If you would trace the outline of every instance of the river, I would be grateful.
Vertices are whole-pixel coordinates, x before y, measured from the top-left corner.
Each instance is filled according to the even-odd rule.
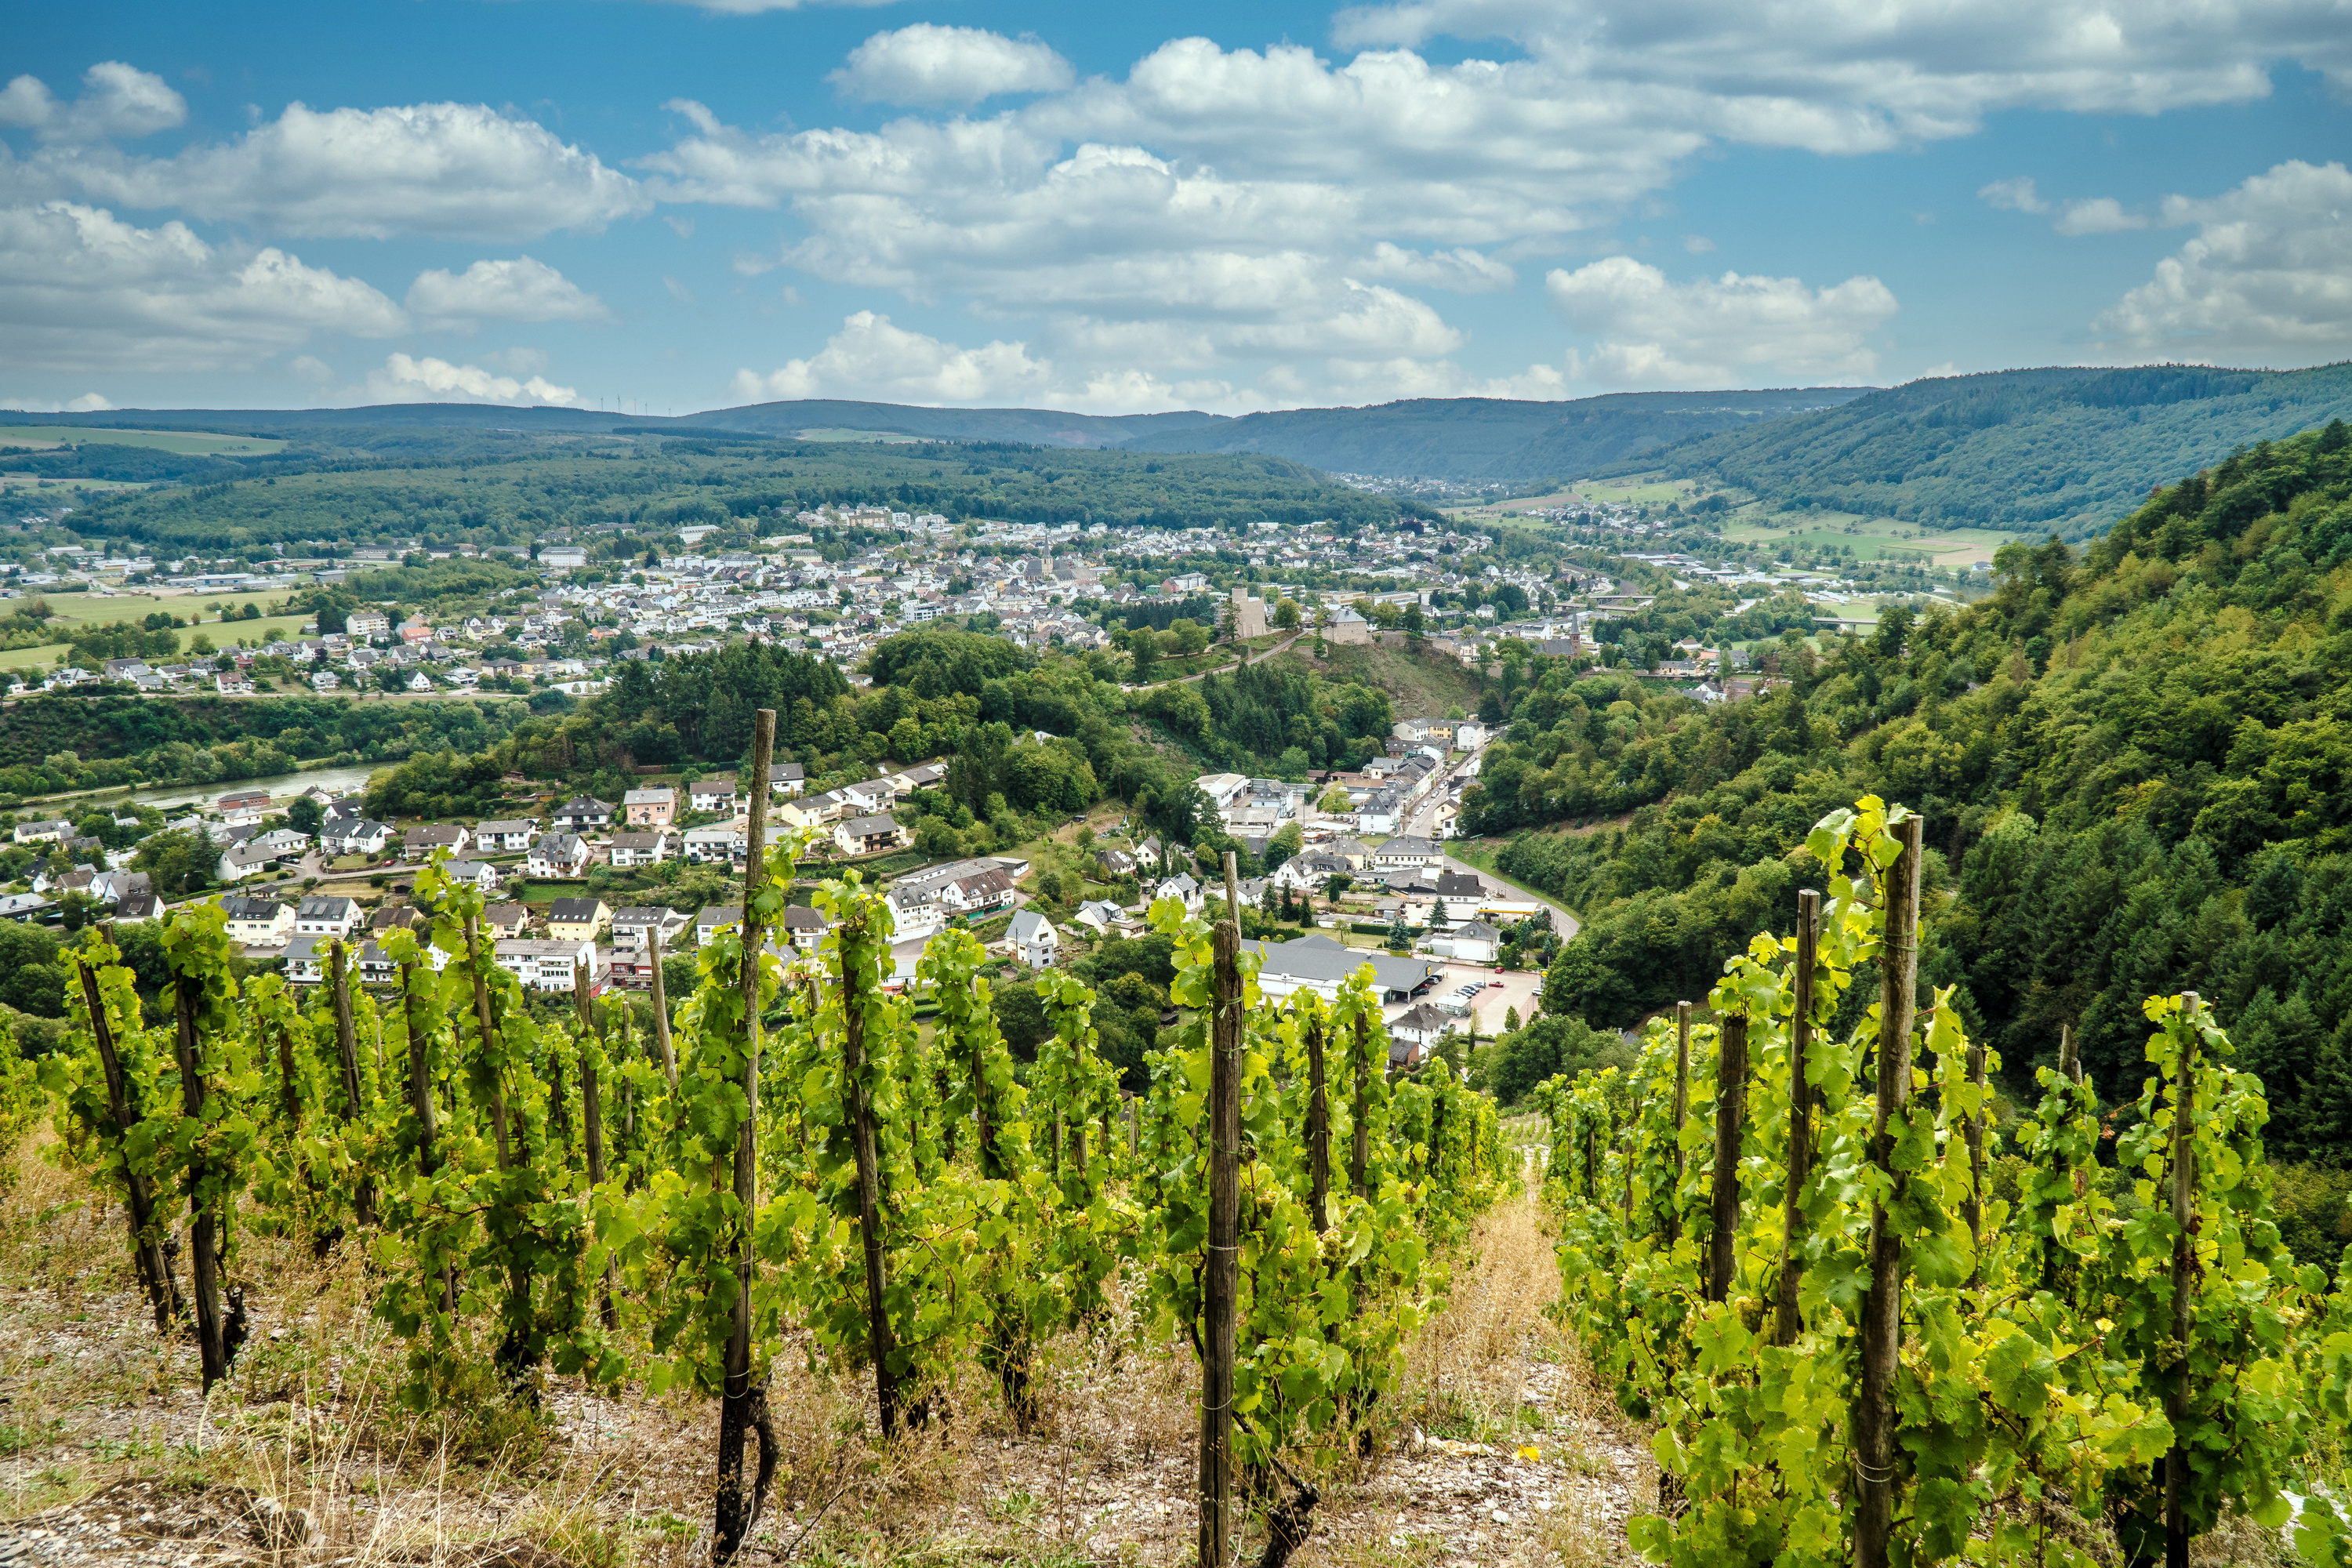
[[[282,801],[319,784],[339,794],[364,785],[371,774],[394,763],[377,763],[308,770],[297,773],[194,785],[187,784],[145,786],[127,791],[98,790],[30,800],[19,810],[70,802],[95,805],[113,805],[127,801],[162,808],[202,803],[208,805],[226,794],[265,788]]]

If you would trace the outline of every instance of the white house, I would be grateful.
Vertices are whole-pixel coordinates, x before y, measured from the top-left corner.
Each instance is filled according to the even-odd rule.
[[[645,831],[625,831],[614,834],[611,848],[611,864],[617,868],[660,865],[668,856],[668,837],[664,833],[656,829]]]
[[[226,884],[234,885],[260,873],[278,857],[266,846],[241,844],[231,847],[222,854],[216,868],[216,879]]]
[[[1075,917],[1076,921],[1098,932],[1107,932],[1122,925],[1128,917],[1127,912],[1117,904],[1105,900],[1093,900],[1082,904]]]
[[[693,863],[715,862],[727,864],[742,856],[747,843],[746,820],[739,818],[733,822],[704,826],[687,829],[682,836],[683,858]]]
[[[689,927],[689,918],[662,906],[627,907],[614,913],[611,929],[614,947],[633,952],[647,948],[652,934],[657,930],[665,952],[677,951],[678,937]]]
[[[500,819],[479,822],[473,830],[474,844],[478,851],[487,853],[507,853],[527,851],[541,832],[536,823],[528,819]]]
[[[593,989],[606,978],[606,967],[593,940],[527,939],[498,943],[494,961],[515,974],[525,988],[549,993],[570,993],[573,988],[575,968],[583,963],[588,967],[588,982]]]
[[[803,953],[815,953],[824,937],[832,928],[832,923],[814,908],[799,905],[788,905],[781,917],[781,925],[783,934],[794,949]]]
[[[322,852],[331,856],[364,855],[372,858],[382,853],[391,841],[393,830],[388,824],[362,818],[343,818],[328,824],[322,828],[320,838]]]
[[[1485,964],[1493,963],[1501,944],[1501,934],[1496,929],[1482,921],[1474,920],[1448,930],[1433,932],[1420,944],[1426,950],[1440,956],[1448,956],[1459,961]]]
[[[718,930],[724,927],[740,925],[742,918],[741,906],[714,905],[705,907],[696,918],[694,923],[695,942],[698,947],[708,943]]]
[[[1051,966],[1058,953],[1059,936],[1054,926],[1035,910],[1024,909],[1013,914],[1007,934],[1007,943],[1033,969]]]
[[[455,886],[469,887],[487,895],[496,891],[499,878],[495,868],[484,861],[454,859],[443,863],[442,873]]]
[[[1442,864],[1443,852],[1439,845],[1432,840],[1413,835],[1389,838],[1372,852],[1372,865],[1375,871],[1385,878],[1403,874],[1410,875],[1436,871]]]
[[[294,912],[293,930],[299,934],[348,938],[360,923],[362,913],[356,900],[347,897],[320,895],[304,897]]]
[[[776,763],[772,765],[771,775],[772,794],[788,798],[801,794],[805,784],[803,764],[796,763]]]
[[[1180,873],[1160,882],[1152,896],[1151,901],[1155,903],[1163,899],[1172,898],[1178,900],[1188,915],[1200,915],[1203,906],[1203,894],[1199,883],[1188,874]]]
[[[59,842],[74,835],[73,825],[68,821],[58,819],[18,823],[14,829],[14,842],[20,844],[45,842]]]
[[[572,879],[584,875],[590,853],[583,839],[574,832],[558,831],[544,835],[530,847],[526,862],[528,875],[536,878]]]
[[[274,946],[283,942],[295,929],[294,910],[289,907],[273,899],[231,895],[218,900],[226,915],[226,933],[235,941],[249,945]]]
[[[894,816],[884,815],[849,817],[835,826],[834,837],[836,847],[844,855],[859,855],[897,848],[904,842],[903,835]]]
[[[591,797],[582,795],[574,797],[553,814],[553,826],[559,829],[576,831],[587,827],[602,826],[610,823],[614,816],[614,805]]]
[[[1454,1029],[1455,1020],[1431,1004],[1423,1002],[1387,1024],[1392,1040],[1400,1040],[1423,1047],[1422,1056],[1444,1036]]]
[[[700,780],[688,788],[689,809],[694,812],[732,815],[740,809],[734,779],[730,778]]]
[[[463,854],[472,842],[469,830],[463,824],[424,824],[406,831],[402,841],[405,858],[412,863],[425,861],[436,852],[445,850],[454,856]]]

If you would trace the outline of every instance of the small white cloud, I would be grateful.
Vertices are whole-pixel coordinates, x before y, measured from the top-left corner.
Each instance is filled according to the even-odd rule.
[[[682,239],[690,239],[695,232],[696,225],[695,219],[690,216],[665,216],[663,222]]]
[[[665,275],[663,280],[666,289],[674,300],[689,305],[696,302],[696,298],[688,286],[673,276]]]
[[[32,130],[45,142],[77,143],[140,137],[183,123],[186,117],[186,100],[160,77],[115,60],[91,66],[84,76],[84,92],[69,105],[56,99],[45,84],[30,75],[19,75],[0,90],[0,123]]]
[[[1878,279],[1864,275],[1814,291],[1799,279],[1725,274],[1684,284],[1673,284],[1656,268],[1618,255],[1571,271],[1557,268],[1547,276],[1547,291],[1556,310],[1573,330],[1600,341],[1590,353],[1572,353],[1569,363],[1575,378],[1662,388],[1755,384],[1759,378],[1855,381],[1875,371],[1877,360],[1865,340],[1899,308],[1894,295]]]
[[[323,384],[333,378],[331,367],[315,356],[304,354],[292,359],[287,366],[289,374],[302,381]]]
[[[2030,177],[2017,177],[1990,183],[1979,188],[1977,194],[1980,199],[1997,209],[2041,214],[2050,211],[2050,204],[2038,195],[2035,180]]]
[[[1513,268],[1466,247],[1427,254],[1402,248],[1384,240],[1377,244],[1371,259],[1360,269],[1367,276],[1396,279],[1464,292],[1491,292],[1508,289],[1517,281]]]
[[[1683,248],[1688,253],[1695,255],[1710,253],[1717,247],[1715,241],[1702,235],[1687,235],[1682,240]]]
[[[2100,197],[2069,202],[2053,224],[2057,233],[2071,237],[2123,232],[2144,229],[2149,225],[2146,216],[2126,211],[2115,197]]]
[[[383,368],[371,372],[362,391],[371,401],[386,403],[442,401],[568,406],[584,406],[575,389],[554,384],[537,375],[520,381],[474,364],[456,364],[436,357],[415,358],[402,352],[389,355]]]
[[[740,402],[829,397],[927,404],[1005,403],[1038,394],[1050,381],[1051,364],[1030,357],[1024,343],[996,341],[977,348],[966,348],[895,326],[887,316],[861,310],[845,319],[842,328],[815,356],[792,361],[764,376],[749,369],[738,371],[730,391]]]
[[[2352,356],[2352,173],[2342,163],[2313,164],[2297,160],[2280,163],[2217,198],[2167,197],[2160,217],[2165,227],[2196,225],[2199,234],[2158,265],[2151,280],[2130,291],[2094,323],[2094,330],[2116,353],[2134,355],[2156,351],[2236,363],[2304,364]]]
[[[462,275],[436,268],[420,273],[406,295],[406,307],[420,317],[440,323],[467,322],[483,317],[526,321],[609,321],[614,316],[602,300],[563,277],[559,271],[526,255],[509,260],[488,258],[475,261]]]
[[[969,105],[999,94],[1059,91],[1076,79],[1070,65],[1050,47],[1033,37],[1013,38],[982,29],[925,23],[874,35],[851,52],[845,64],[828,78],[843,91],[868,100],[905,105]]]

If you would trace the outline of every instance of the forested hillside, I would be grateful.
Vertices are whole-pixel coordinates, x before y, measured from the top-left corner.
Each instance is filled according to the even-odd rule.
[[[1676,442],[1848,403],[1868,389],[1831,387],[1765,391],[1616,394],[1563,402],[1516,401],[1477,398],[1413,399],[1373,406],[1290,410],[1136,434],[1127,443],[1135,450],[1271,454],[1328,471],[1382,476],[1411,476],[1471,482],[1568,478]]]
[[[1788,924],[1806,830],[1824,813],[1869,791],[1924,811],[1931,850],[1925,976],[1957,987],[1970,1025],[2000,1050],[2013,1083],[2056,1058],[2062,1027],[2072,1026],[2103,1092],[2115,1097],[2137,1085],[2147,994],[2193,988],[2213,1003],[2270,1092],[2272,1147],[2291,1157],[2347,1163],[2352,1156],[2352,433],[2340,420],[2294,439],[2263,444],[2160,491],[2085,551],[2057,542],[2002,551],[1995,595],[1961,612],[1886,616],[1874,637],[1838,639],[1818,658],[1791,633],[1777,663],[1788,684],[1762,698],[1713,710],[1622,676],[1576,676],[1541,660],[1512,695],[1513,722],[1470,796],[1467,828],[1492,834],[1545,825],[1503,849],[1504,868],[1564,898],[1588,922],[1547,974],[1545,1006],[1613,1027],[1704,990],[1755,931]],[[1549,826],[1610,820],[1580,834]]]
[[[1265,456],[1148,455],[1006,445],[883,445],[747,438],[582,437],[396,429],[336,433],[332,447],[293,447],[238,469],[254,477],[91,497],[73,516],[78,533],[163,546],[240,552],[288,542],[368,542],[413,536],[433,543],[529,544],[556,526],[619,523],[656,534],[683,526],[774,520],[830,502],[1032,522],[1189,527],[1239,521],[1390,522],[1412,504],[1334,486],[1299,463]]]
[[[1713,435],[1606,471],[1654,468],[1677,476],[1710,478],[1750,491],[1776,509],[1821,508],[1931,524],[2054,531],[2072,540],[2094,534],[2168,478],[2220,461],[2239,447],[2352,416],[2352,363],[2285,373],[2219,370],[2195,366],[2147,366],[2121,369],[2053,368],[1925,380],[1861,397],[1842,406]]]

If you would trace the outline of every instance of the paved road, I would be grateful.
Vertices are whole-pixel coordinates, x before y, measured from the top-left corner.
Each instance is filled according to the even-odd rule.
[[[1580,922],[1565,908],[1538,893],[1516,888],[1486,871],[1449,856],[1443,858],[1442,869],[1476,876],[1486,890],[1516,900],[1533,899],[1551,912],[1554,931],[1563,942],[1573,938],[1580,929]],[[1414,814],[1406,830],[1412,834],[1429,837],[1438,805],[1449,795],[1451,781],[1474,766],[1483,754],[1484,746],[1455,765],[1444,782],[1429,790],[1425,805]]]

